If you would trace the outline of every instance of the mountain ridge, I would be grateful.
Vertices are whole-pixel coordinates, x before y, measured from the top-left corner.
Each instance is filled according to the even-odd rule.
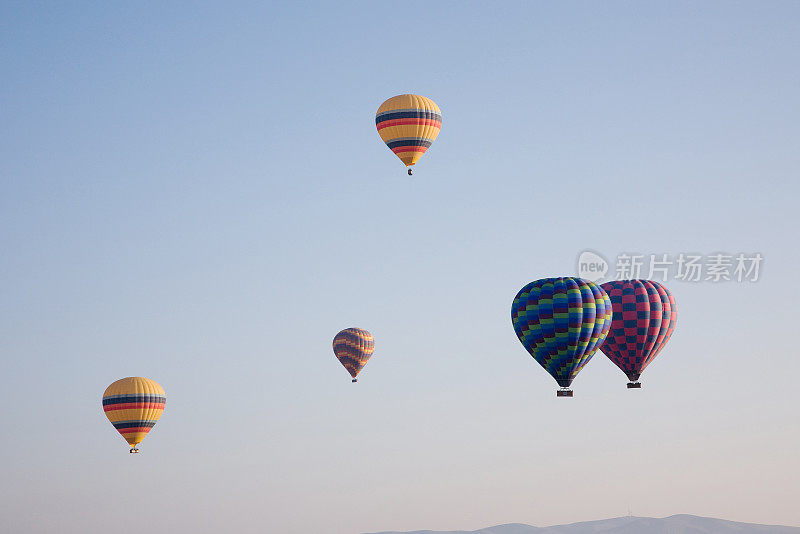
[[[800,527],[746,523],[684,514],[677,514],[662,518],[636,517],[632,516],[541,527],[518,523],[502,524],[471,531],[463,530],[438,531],[430,530],[402,531],[384,531],[364,534],[800,534]]]

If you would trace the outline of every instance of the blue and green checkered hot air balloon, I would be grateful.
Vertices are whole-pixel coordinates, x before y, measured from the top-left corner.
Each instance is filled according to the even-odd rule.
[[[572,391],[568,389],[575,377],[589,361],[607,336],[613,314],[610,298],[602,288],[594,283],[580,278],[560,277],[542,279],[529,283],[520,290],[513,301],[511,313],[514,330],[522,344],[531,355],[557,382],[561,388],[557,396],[572,396]]]

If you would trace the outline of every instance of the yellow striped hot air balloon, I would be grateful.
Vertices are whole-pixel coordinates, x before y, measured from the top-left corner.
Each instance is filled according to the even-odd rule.
[[[139,452],[137,446],[145,437],[158,420],[164,410],[166,399],[165,392],[157,382],[143,377],[128,377],[116,381],[109,386],[103,394],[102,403],[104,411],[109,420],[131,447],[130,452],[135,453]]]
[[[393,97],[385,101],[379,108],[376,115],[376,125],[379,135],[386,144],[400,159],[408,168],[408,174],[412,175],[412,167],[429,148],[438,135],[441,128],[442,118],[440,108],[430,99],[422,96],[410,94],[406,94]]]

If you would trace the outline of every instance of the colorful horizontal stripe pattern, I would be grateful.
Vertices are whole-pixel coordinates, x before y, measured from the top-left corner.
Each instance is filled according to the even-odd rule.
[[[578,278],[562,277],[537,280],[528,284],[520,290],[513,301],[511,315],[513,327],[520,341],[533,358],[554,378],[561,387],[569,387],[575,377],[590,360],[607,335],[611,324],[612,310],[609,297],[597,284]]]
[[[103,395],[102,402],[103,409],[110,422],[132,447],[140,443],[157,422],[164,410],[166,401],[166,395],[160,385],[152,380],[141,377],[128,377],[115,382],[108,387]]]
[[[347,328],[338,333],[333,340],[333,352],[337,358],[347,370],[354,379],[359,373],[370,358],[374,350],[374,338],[368,331],[357,328]]]
[[[438,135],[442,124],[442,115],[437,105],[430,99],[418,95],[406,94],[393,97],[384,102],[378,110],[375,121],[378,132],[382,139],[393,152],[408,166],[414,165],[431,145]]]
[[[103,408],[105,412],[126,409],[135,409],[148,408],[163,409],[167,398],[163,395],[155,395],[145,394],[143,395],[116,395],[103,398]]]
[[[601,349],[611,361],[621,369],[632,382],[638,381],[643,371],[661,351],[673,334],[677,320],[677,312],[674,298],[669,290],[660,283],[648,280],[619,280],[606,283],[601,286],[610,295],[613,311],[613,318],[610,332]]]
[[[114,422],[113,425],[123,437],[127,438],[133,435],[142,434],[146,435],[156,423],[156,421],[140,420],[135,420],[131,421],[124,421]]]

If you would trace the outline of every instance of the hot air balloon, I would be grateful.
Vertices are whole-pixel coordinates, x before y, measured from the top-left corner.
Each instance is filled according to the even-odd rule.
[[[103,394],[102,405],[105,413],[109,420],[131,447],[130,453],[138,453],[137,445],[142,441],[161,416],[164,410],[166,399],[165,392],[157,382],[143,377],[128,377],[116,381],[109,386]]]
[[[610,331],[601,348],[608,358],[624,372],[630,381],[627,388],[642,388],[638,381],[642,372],[663,348],[672,335],[676,324],[677,316],[674,298],[668,289],[658,282],[646,280],[622,280],[607,282],[601,286],[608,294],[612,302],[613,316]]]
[[[336,357],[352,376],[352,382],[357,382],[357,376],[361,370],[370,358],[374,350],[374,340],[372,335],[368,331],[357,328],[348,328],[339,332],[333,339],[333,350]]]
[[[568,388],[576,376],[589,361],[605,338],[610,328],[612,313],[611,303],[607,294],[595,283],[580,278],[561,277],[536,280],[523,287],[516,296],[512,305],[511,316],[514,329],[523,346],[531,355],[557,382],[561,389],[556,392],[558,397],[572,397],[573,392]]]
[[[428,149],[436,138],[441,128],[442,118],[439,107],[430,99],[422,96],[410,94],[406,94],[393,97],[385,101],[378,109],[375,120],[377,129],[381,138],[408,168],[408,174],[412,175],[412,167]]]

